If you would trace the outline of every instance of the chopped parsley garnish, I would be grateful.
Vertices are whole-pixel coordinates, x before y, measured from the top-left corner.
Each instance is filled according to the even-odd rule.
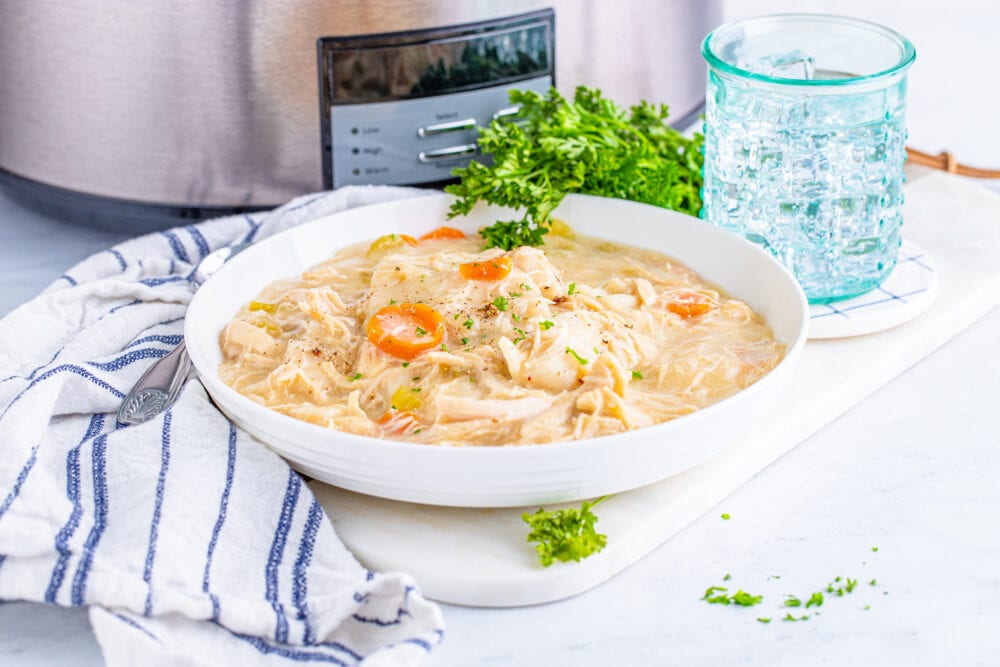
[[[741,589],[731,596],[726,594],[728,589],[724,587],[715,586],[711,586],[706,591],[702,599],[711,604],[717,604],[728,605],[733,604],[745,607],[753,606],[762,602],[762,596],[749,594]]]
[[[406,361],[407,362],[402,362],[401,366],[404,368],[408,367],[410,364],[410,362]]]
[[[877,584],[877,580],[873,578],[870,582],[869,582],[871,586],[876,586]]]
[[[533,514],[525,512],[520,516],[531,528],[526,541],[537,543],[535,547],[543,566],[548,567],[556,560],[563,562],[578,561],[602,550],[606,544],[606,536],[596,532],[594,525],[599,518],[590,510],[609,496],[604,496],[593,501],[584,501],[579,509],[571,508],[549,511],[540,508]]]
[[[500,312],[506,312],[508,308],[508,303],[507,299],[502,296],[498,296],[493,300],[492,305],[496,307]]]
[[[786,600],[784,602],[784,607],[800,607],[803,603],[796,596],[792,595],[788,595]]]
[[[412,379],[413,382],[419,381],[421,376],[413,376]]]
[[[362,378],[363,377],[362,373],[358,372],[350,378],[351,382],[356,381]]]
[[[511,292],[510,291],[509,296],[513,298],[521,297],[522,295],[521,293],[517,292]]]
[[[463,323],[464,327],[471,330],[471,328],[474,324],[474,321],[471,319],[466,319]]]
[[[392,299],[389,301],[389,305],[393,305],[397,303],[395,299]]]
[[[568,295],[572,295],[575,293],[576,289],[576,284],[577,283],[573,282],[569,284],[567,293]]]
[[[464,337],[460,339],[463,346],[468,344],[469,339]]]
[[[417,336],[425,336],[427,333],[427,331],[421,327],[417,326],[415,330]]]
[[[532,289],[531,286],[525,283],[522,283],[518,286],[522,289],[526,291],[530,291]]]
[[[879,547],[875,546],[874,545],[871,549],[872,552],[877,552],[879,551]]]
[[[421,388],[417,387],[413,387],[412,389],[411,387],[411,392],[418,393],[419,393],[423,390]]]
[[[807,608],[814,606],[822,606],[824,599],[822,592],[814,592],[804,606]]]
[[[769,617],[758,617],[756,620],[759,622],[766,624],[771,622],[771,618]]]
[[[727,581],[731,579],[731,576],[728,572],[723,578],[724,581]]]
[[[457,319],[456,320],[461,316],[461,313],[455,313],[453,317],[453,319]]]
[[[539,325],[543,330],[547,330],[553,327],[554,323],[548,320],[544,320],[539,323]]]
[[[511,317],[513,321],[517,322],[521,321],[521,316],[517,313],[512,311],[511,316]]]
[[[807,615],[803,615],[797,618],[788,613],[782,620],[785,621],[805,621],[810,617]]]
[[[572,355],[578,362],[579,364],[584,365],[588,364],[589,360],[580,356],[576,351],[569,347],[565,347],[565,353]]]
[[[856,587],[858,582],[853,579],[847,578],[845,586],[847,593],[852,593]]]
[[[441,350],[446,352],[449,351],[449,350],[446,344],[442,343],[440,348]]]
[[[640,371],[634,370],[631,373],[633,379],[639,380],[643,380],[643,375]]]
[[[730,520],[731,517],[729,513],[722,513],[721,516],[722,519],[727,521]]]
[[[739,590],[732,598],[733,603],[745,607],[753,606],[760,603],[762,600],[762,595],[752,595],[741,590]]]

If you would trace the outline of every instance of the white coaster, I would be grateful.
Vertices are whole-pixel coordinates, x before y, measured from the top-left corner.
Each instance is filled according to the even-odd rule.
[[[878,287],[866,293],[850,299],[826,304],[815,304],[810,307],[811,316],[809,338],[816,339],[851,337],[890,329],[913,319],[928,309],[935,299],[938,289],[938,270],[932,259],[921,247],[904,238],[895,268]]]

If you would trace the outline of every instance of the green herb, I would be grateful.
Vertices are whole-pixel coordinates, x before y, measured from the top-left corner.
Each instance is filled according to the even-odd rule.
[[[753,606],[760,603],[762,600],[762,595],[757,595],[755,596],[740,590],[732,597],[732,601],[737,605],[746,607]]]
[[[418,428],[414,430],[414,434],[417,434],[421,432],[423,430],[420,428]]]
[[[796,596],[792,595],[788,595],[786,600],[784,602],[784,607],[800,607],[803,603]]]
[[[411,388],[411,392],[418,393],[419,393],[423,390],[421,388],[415,387],[413,388]]]
[[[553,327],[554,323],[550,321],[546,320],[544,320],[539,323],[539,325],[543,330],[547,330]]]
[[[416,335],[419,336],[424,336],[428,333],[427,332],[426,330],[418,326],[417,328],[416,326]]]
[[[878,552],[879,550],[880,549],[876,546],[873,546],[871,549],[872,552]]]
[[[877,580],[873,578],[870,582],[871,587],[872,586],[876,586],[877,584]]]
[[[769,617],[758,617],[756,620],[762,623],[766,624],[771,622],[771,618]]]
[[[464,337],[460,339],[463,346],[468,344],[469,339]]]
[[[730,514],[726,513],[722,513],[721,515],[721,519],[729,521],[731,517]]]
[[[760,603],[763,597],[759,595],[753,595],[741,590],[730,596],[726,594],[728,590],[727,588],[718,586],[711,586],[706,591],[702,599],[711,604],[717,604],[728,605],[733,604],[746,607],[753,606]]]
[[[727,573],[723,578],[724,581],[727,581],[731,579],[731,575]]]
[[[522,295],[521,293],[517,292],[511,292],[510,291],[509,296],[513,298],[521,297]]]
[[[606,544],[606,536],[596,532],[594,525],[599,518],[590,510],[609,496],[603,496],[593,501],[584,501],[579,509],[572,508],[550,511],[539,508],[534,514],[522,513],[522,520],[532,528],[527,536],[527,541],[537,543],[535,547],[543,566],[548,567],[556,560],[563,562],[578,561],[602,550]]]
[[[569,284],[567,293],[568,295],[572,295],[575,293],[576,289],[576,284],[577,283],[573,282]]]
[[[863,608],[865,610],[870,610],[870,606],[869,604],[865,604]]]
[[[515,344],[521,341],[526,339],[526,333],[524,330],[515,327],[514,330],[519,336],[512,341]]]
[[[580,356],[576,351],[569,347],[565,347],[565,353],[570,354],[582,365],[585,365],[589,363],[589,360]]]
[[[506,312],[508,308],[508,303],[507,299],[501,296],[499,296],[494,299],[492,303],[498,310],[502,312]]]
[[[455,313],[453,317],[453,319],[457,319],[456,320],[461,316],[461,313]]]
[[[441,350],[446,352],[449,351],[449,350],[446,344],[442,343],[440,348]]]
[[[474,324],[474,321],[471,319],[466,319],[463,323],[464,327],[471,330],[471,328]]]
[[[701,205],[702,134],[688,139],[666,124],[667,108],[643,102],[626,112],[592,88],[578,87],[571,103],[553,89],[544,95],[529,91],[511,90],[510,103],[520,107],[518,123],[495,121],[481,132],[478,144],[481,152],[492,158],[490,167],[475,161],[452,172],[462,181],[445,189],[457,197],[451,208],[450,216],[468,214],[478,200],[526,211],[520,220],[500,221],[479,231],[487,246],[510,250],[519,245],[542,245],[554,209],[568,192],[577,192],[629,199],[698,215]]]
[[[395,299],[391,299],[389,303],[389,305],[393,305],[397,303]]]
[[[814,592],[804,606],[807,608],[814,606],[822,606],[824,599],[822,592]]]
[[[711,604],[720,604],[727,605],[731,604],[731,598],[725,593],[729,590],[726,587],[710,586],[706,591],[702,599]]]
[[[414,381],[415,382],[420,380],[420,376],[414,376],[413,378],[412,376],[412,381]]]
[[[788,613],[782,620],[785,621],[805,621],[810,617],[807,615],[803,615],[797,618]]]
[[[518,286],[522,289],[526,291],[530,291],[532,289],[531,286],[525,283],[522,283]]]
[[[406,361],[408,362],[402,362],[401,366],[404,368],[408,367],[410,364],[410,362]]]
[[[633,379],[642,380],[643,376],[641,372],[639,371],[633,370],[631,373]]]
[[[358,372],[349,379],[352,381],[356,381],[362,378],[363,377],[362,373]]]
[[[852,593],[856,587],[858,582],[853,579],[847,578],[845,586],[847,593]]]

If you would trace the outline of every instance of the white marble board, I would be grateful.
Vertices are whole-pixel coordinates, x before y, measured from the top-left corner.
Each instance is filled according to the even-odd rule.
[[[379,571],[403,570],[413,574],[427,596],[443,602],[474,606],[505,607],[543,603],[576,595],[607,580],[653,550],[789,450],[950,339],[1000,302],[1000,197],[955,178],[932,173],[907,186],[906,234],[933,256],[940,272],[940,289],[934,304],[921,317],[893,329],[861,337],[809,341],[797,370],[776,404],[731,447],[701,467],[664,481],[612,497],[599,506],[597,528],[609,538],[605,550],[581,562],[541,567],[532,546],[525,541],[527,526],[520,520],[521,509],[461,509],[409,504],[369,497],[313,482],[312,487],[346,545],[364,565]]]

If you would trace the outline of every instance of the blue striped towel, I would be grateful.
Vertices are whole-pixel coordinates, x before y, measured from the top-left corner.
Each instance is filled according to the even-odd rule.
[[[305,221],[350,207],[425,194],[410,188],[360,187],[303,197],[271,212],[224,218],[134,239],[82,261],[35,299],[0,320],[0,599],[90,607],[90,618],[108,665],[273,665],[301,662],[403,666],[420,662],[444,635],[439,607],[424,599],[408,575],[367,572],[347,551],[306,485],[278,456],[232,425],[213,407],[199,382],[190,379],[172,410],[139,427],[117,424],[114,414],[123,396],[149,365],[179,344],[194,266],[209,252],[226,245],[257,240]]]

